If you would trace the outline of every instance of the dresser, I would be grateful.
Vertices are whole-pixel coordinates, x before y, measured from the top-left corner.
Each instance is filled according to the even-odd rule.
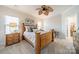
[[[6,34],[6,46],[7,46],[20,42],[20,33],[13,33],[9,34]]]

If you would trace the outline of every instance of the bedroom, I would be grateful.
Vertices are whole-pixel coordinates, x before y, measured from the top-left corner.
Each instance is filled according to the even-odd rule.
[[[74,41],[71,36],[70,31],[70,27],[72,23],[72,25],[75,24],[76,29],[75,27],[76,32],[79,26],[78,22],[79,22],[78,16],[79,16],[78,12],[79,14],[78,8],[79,10],[79,6],[71,5],[49,5],[52,9],[53,7],[53,12],[49,12],[49,14],[47,15],[41,14],[40,16],[38,13],[39,10],[35,10],[38,8],[41,8],[41,5],[1,5],[0,8],[0,53],[20,53],[18,54],[23,53],[27,53],[25,54],[29,53],[32,54],[30,53],[34,53],[34,48],[30,45],[28,44],[30,43],[26,43],[28,42],[21,39],[23,39],[21,34],[23,34],[22,31],[23,27],[22,29],[23,25],[21,24],[25,23],[29,23],[28,21],[30,21],[30,25],[32,24],[33,25],[37,27],[38,29],[39,30],[44,31],[42,30],[46,31],[50,31],[48,30],[54,29],[56,31],[56,35],[54,39],[54,42],[53,42],[49,44],[43,49],[41,53],[47,54],[51,54],[52,52],[52,54],[57,53],[55,54],[59,53],[64,54],[62,53],[66,54],[65,53],[71,54],[74,53],[78,53],[78,50],[79,48],[76,48],[75,50],[74,43],[73,45]],[[8,39],[10,40],[6,41],[6,36],[9,36],[12,35],[13,37],[12,39]],[[11,32],[15,32],[15,34],[11,34],[9,33]],[[13,45],[7,46],[6,47],[6,42],[8,45],[11,44]],[[14,40],[13,38],[14,38],[15,35],[15,39],[16,39],[18,40]],[[14,42],[11,40],[13,39],[14,41]],[[8,43],[8,41],[9,41],[11,42]],[[12,19],[14,20],[9,20]],[[34,21],[31,21],[32,20]],[[73,21],[70,21],[71,20]],[[8,24],[10,25],[7,25]],[[25,49],[22,49],[23,48]]]

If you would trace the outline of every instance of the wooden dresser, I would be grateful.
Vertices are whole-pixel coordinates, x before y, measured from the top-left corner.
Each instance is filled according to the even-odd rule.
[[[6,46],[14,44],[20,42],[20,33],[13,33],[9,34],[6,34]]]

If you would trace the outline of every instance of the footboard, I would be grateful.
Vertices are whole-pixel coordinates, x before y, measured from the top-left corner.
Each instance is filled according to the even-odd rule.
[[[46,47],[48,43],[49,44],[52,40],[52,32],[51,31],[46,33],[45,33],[41,35],[40,34],[41,42],[41,49],[45,47],[45,45]]]
[[[41,53],[41,49],[45,47],[46,45],[47,47],[47,43],[48,44],[52,41],[53,41],[52,33],[53,35],[52,31],[48,32],[43,34],[37,33],[36,34],[35,46],[35,52],[36,54],[40,54]]]

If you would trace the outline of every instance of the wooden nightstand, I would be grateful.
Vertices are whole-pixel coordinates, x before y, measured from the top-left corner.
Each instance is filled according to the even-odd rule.
[[[6,34],[6,46],[14,44],[20,42],[20,33],[13,33],[9,34]]]

